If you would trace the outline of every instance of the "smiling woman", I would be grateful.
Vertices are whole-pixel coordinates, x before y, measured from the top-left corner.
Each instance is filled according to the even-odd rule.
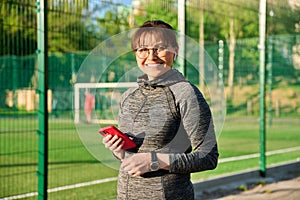
[[[116,157],[122,162],[118,178],[118,199],[181,199],[190,200],[194,199],[194,190],[190,177],[190,173],[213,169],[216,167],[218,158],[217,144],[212,116],[209,106],[198,88],[186,80],[180,72],[172,68],[178,49],[175,32],[169,24],[159,20],[145,22],[135,33],[132,39],[131,47],[136,56],[136,61],[140,69],[145,74],[137,78],[138,86],[127,90],[122,96],[120,104],[118,127],[122,132],[130,136],[136,142],[137,147],[123,151],[124,140],[117,136],[106,136],[103,140],[105,147],[111,150]]]

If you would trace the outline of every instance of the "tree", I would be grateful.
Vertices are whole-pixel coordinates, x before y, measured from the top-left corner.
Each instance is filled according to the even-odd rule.
[[[90,0],[81,0],[83,1],[75,0],[64,1],[54,0],[48,0],[48,38],[49,44],[48,48],[49,52],[64,52],[91,49],[94,41],[93,41],[95,30],[88,29],[89,23],[87,20],[91,14],[89,11]],[[37,33],[36,29],[37,25],[37,17],[35,1],[30,0],[26,0],[18,2],[8,0],[4,0],[0,5],[1,14],[0,17],[0,36],[4,48],[0,48],[0,55],[8,54],[13,55],[26,55],[35,53],[37,46]]]
[[[172,0],[166,0],[162,1],[158,0],[146,0],[139,4],[133,9],[137,10],[133,12],[134,16],[134,22],[135,26],[139,26],[143,24],[146,20],[158,20],[156,19],[162,20],[167,22],[175,29],[177,29],[178,23],[176,2]]]
[[[64,1],[53,0],[49,0],[48,5],[48,44],[48,48],[49,52],[69,52],[81,50],[91,50],[95,36],[93,33],[94,30],[90,30],[87,26],[92,22],[85,20],[89,20],[90,15],[89,8],[90,0],[84,0],[80,1],[76,0]]]
[[[219,22],[221,26],[221,33],[223,37],[226,41],[228,45],[229,51],[229,60],[228,67],[229,65],[228,80],[228,93],[227,97],[230,99],[233,97],[234,93],[233,89],[234,83],[235,60],[235,56],[236,40],[239,38],[243,38],[251,32],[252,37],[258,36],[258,16],[256,11],[258,7],[257,1],[245,1],[244,0],[242,4],[239,0],[228,0],[224,1],[216,2],[215,6],[213,6],[215,12],[219,12],[221,10],[226,12],[223,13],[230,13],[223,16],[222,21],[220,18]]]
[[[12,1],[6,0],[2,0],[0,7],[0,40],[1,42],[0,55],[26,55],[31,54],[35,52],[37,46],[36,41],[36,13],[34,7],[34,2],[26,1],[22,1],[22,3],[17,3]]]
[[[299,2],[297,5],[297,0],[268,0],[267,3],[268,4],[267,9],[267,34],[269,35],[288,34],[292,34],[299,33],[300,31],[300,6]]]
[[[121,7],[117,6],[111,6],[111,8],[106,10],[103,17],[101,17],[97,18],[98,27],[100,28],[99,33],[101,35],[105,37],[106,38],[117,34],[121,32],[129,29],[129,23],[128,19],[129,15],[129,9],[124,6]]]
[[[229,93],[228,97],[231,98],[233,95],[234,73],[235,67],[234,68],[235,60],[235,51],[236,41],[238,38],[242,38],[249,35],[256,36],[258,35],[258,29],[254,29],[258,27],[258,19],[256,11],[257,1],[255,2],[249,1],[241,3],[240,1],[236,0],[209,1],[203,0],[205,2],[193,0],[189,0],[188,3],[188,17],[189,23],[187,33],[191,35],[195,38],[197,38],[196,34],[198,31],[193,29],[193,27],[199,27],[199,35],[200,35],[201,31],[201,27],[199,22],[203,17],[201,17],[201,10],[204,10],[204,38],[206,42],[212,41],[216,44],[219,39],[226,40],[229,51],[229,62],[228,64],[229,68],[228,79]],[[201,43],[201,37],[199,36],[199,40]]]

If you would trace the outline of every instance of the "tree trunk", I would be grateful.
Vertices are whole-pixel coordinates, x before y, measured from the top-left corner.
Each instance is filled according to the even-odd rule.
[[[231,99],[232,99],[234,94],[233,88],[234,78],[234,64],[235,50],[236,40],[234,32],[234,19],[232,16],[230,19],[230,28],[229,45],[229,67],[228,84],[229,89],[228,98]]]

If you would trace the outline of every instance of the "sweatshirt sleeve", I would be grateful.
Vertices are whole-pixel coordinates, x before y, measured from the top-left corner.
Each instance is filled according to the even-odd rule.
[[[176,97],[178,102],[183,127],[191,143],[192,148],[192,152],[188,153],[180,153],[170,154],[170,173],[189,173],[202,171],[209,170],[216,168],[218,160],[218,151],[217,144],[214,127],[211,110],[205,99],[199,90],[194,85],[190,84],[185,84],[184,86],[180,86],[178,90],[179,91],[175,91],[175,99]]]

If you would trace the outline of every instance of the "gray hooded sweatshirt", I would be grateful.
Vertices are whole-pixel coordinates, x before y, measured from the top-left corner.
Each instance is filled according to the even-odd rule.
[[[135,153],[155,151],[159,153],[165,153],[169,154],[170,164],[170,170],[160,170],[153,172],[148,172],[139,177],[132,177],[127,173],[120,170],[118,180],[118,199],[135,200],[133,199],[143,200],[147,199],[151,200],[166,199],[174,200],[185,199],[185,200],[194,199],[194,195],[193,186],[190,179],[190,173],[213,169],[217,166],[218,156],[218,151],[211,111],[206,101],[198,88],[186,80],[181,73],[173,68],[161,76],[153,80],[149,81],[146,74],[138,78],[138,87],[129,89],[123,94],[120,105],[118,128],[123,132],[132,137],[137,144],[137,148],[128,150],[126,156]]]

